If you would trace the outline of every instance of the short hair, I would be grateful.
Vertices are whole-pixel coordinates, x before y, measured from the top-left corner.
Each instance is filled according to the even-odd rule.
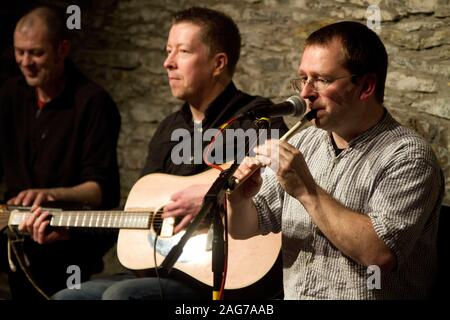
[[[202,30],[202,41],[209,47],[211,55],[221,52],[227,53],[228,61],[227,69],[230,76],[234,74],[236,66],[240,56],[241,42],[241,36],[238,27],[231,17],[222,12],[202,7],[193,7],[176,12],[173,16],[172,25],[183,22],[190,22],[200,26]]]
[[[21,27],[33,28],[37,22],[36,18],[37,19],[41,20],[47,28],[47,33],[50,41],[53,46],[56,47],[64,40],[69,40],[69,35],[68,30],[65,23],[64,16],[55,8],[47,6],[39,6],[27,12],[18,22],[16,26],[16,30]]]
[[[345,58],[344,66],[353,74],[358,76],[370,73],[375,74],[377,79],[375,94],[377,102],[383,103],[386,77],[388,64],[388,58],[385,46],[377,34],[362,23],[350,21],[344,21],[325,26],[310,34],[306,40],[306,46],[317,45],[326,45],[336,39],[340,41],[344,50]]]

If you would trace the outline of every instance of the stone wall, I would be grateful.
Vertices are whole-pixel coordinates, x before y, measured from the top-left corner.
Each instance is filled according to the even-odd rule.
[[[373,12],[367,10],[369,5],[377,4],[381,10],[381,23],[378,32],[386,45],[390,58],[386,92],[386,105],[399,121],[416,130],[432,144],[446,176],[446,203],[450,204],[450,29],[450,5],[448,0],[365,1],[361,0],[316,1],[300,0],[230,0],[226,1],[208,0],[95,0],[91,2],[81,1],[82,23],[75,60],[82,69],[109,91],[119,106],[122,116],[122,129],[119,144],[122,196],[125,200],[131,187],[138,178],[147,153],[147,144],[159,122],[181,104],[171,96],[162,62],[165,57],[165,45],[172,12],[193,5],[201,5],[224,11],[235,19],[240,28],[243,39],[243,47],[235,78],[236,85],[245,91],[270,97],[277,103],[293,93],[288,85],[289,79],[295,77],[304,40],[309,33],[321,26],[341,20],[354,20],[366,22]],[[294,119],[287,119],[291,125]]]

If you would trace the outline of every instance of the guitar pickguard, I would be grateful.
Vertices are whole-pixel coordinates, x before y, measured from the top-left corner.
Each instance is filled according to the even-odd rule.
[[[207,260],[206,254],[211,254],[211,239],[210,232],[206,232],[208,233],[195,234],[187,241],[183,249],[183,251],[178,260],[181,263],[201,263],[205,256]],[[155,232],[150,232],[148,235],[148,241],[152,248],[155,248],[156,252],[160,255],[166,257],[174,246],[178,244],[180,240],[185,233],[184,230],[169,238],[165,237],[157,237]],[[156,240],[156,246],[154,245]]]

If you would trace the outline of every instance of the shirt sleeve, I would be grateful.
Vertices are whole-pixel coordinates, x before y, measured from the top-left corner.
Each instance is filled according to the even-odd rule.
[[[281,223],[282,207],[284,200],[284,191],[278,182],[275,173],[269,168],[264,168],[262,175],[263,183],[259,192],[253,199],[253,201],[258,213],[258,224],[260,232],[264,235],[270,233],[270,232],[277,233],[281,231]]]
[[[398,268],[402,265],[417,243],[420,236],[426,232],[435,232],[432,228],[436,223],[438,208],[435,206],[440,204],[443,194],[443,180],[442,171],[433,163],[424,159],[417,159],[405,157],[401,159],[397,159],[383,173],[375,187],[375,191],[369,201],[369,216],[373,225],[375,232],[396,255]]]
[[[87,101],[88,105],[86,109],[86,113],[82,120],[84,125],[84,131],[82,153],[82,166],[81,179],[83,182],[90,181],[95,181],[100,185],[102,192],[102,203],[101,208],[106,209],[110,209],[115,207],[119,204],[120,198],[120,181],[117,158],[117,143],[120,130],[120,114],[115,103],[107,93],[103,91],[96,94]]]
[[[2,147],[4,143],[3,139],[4,135],[3,131],[4,129],[3,125],[4,117],[4,111],[3,109],[7,102],[6,103],[5,92],[5,85],[1,85],[0,88],[0,144]],[[1,187],[2,187],[3,177],[3,148],[0,148],[0,190],[3,191]],[[0,194],[0,201],[4,200],[3,199],[3,194]]]
[[[11,95],[16,93],[11,84],[11,81],[5,81],[0,87],[0,147],[1,145],[0,152],[0,201],[5,201],[8,199],[4,199],[4,179],[5,181],[4,172],[4,165],[3,160],[7,155],[4,149],[4,147],[8,141],[5,140],[6,134],[6,125],[7,121],[12,121],[7,116],[7,109],[10,108],[11,102]]]
[[[257,195],[252,199],[258,212],[258,222],[260,231],[263,235],[272,232],[277,233],[281,231],[282,225],[282,209],[285,205],[285,191],[279,183],[275,173],[270,168],[266,167],[262,173],[263,183],[261,188]],[[309,130],[304,130],[297,134],[289,140],[289,143],[303,151],[301,147],[306,135]],[[273,118],[278,120],[272,121],[272,128],[276,128],[280,129],[280,137],[286,133],[288,129],[282,118]]]

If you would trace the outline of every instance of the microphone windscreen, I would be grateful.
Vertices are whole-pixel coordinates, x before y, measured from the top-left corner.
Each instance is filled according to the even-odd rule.
[[[293,104],[294,108],[294,113],[292,113],[292,116],[297,117],[298,117],[304,114],[305,113],[307,108],[305,100],[304,100],[297,95],[294,95],[285,100]]]

